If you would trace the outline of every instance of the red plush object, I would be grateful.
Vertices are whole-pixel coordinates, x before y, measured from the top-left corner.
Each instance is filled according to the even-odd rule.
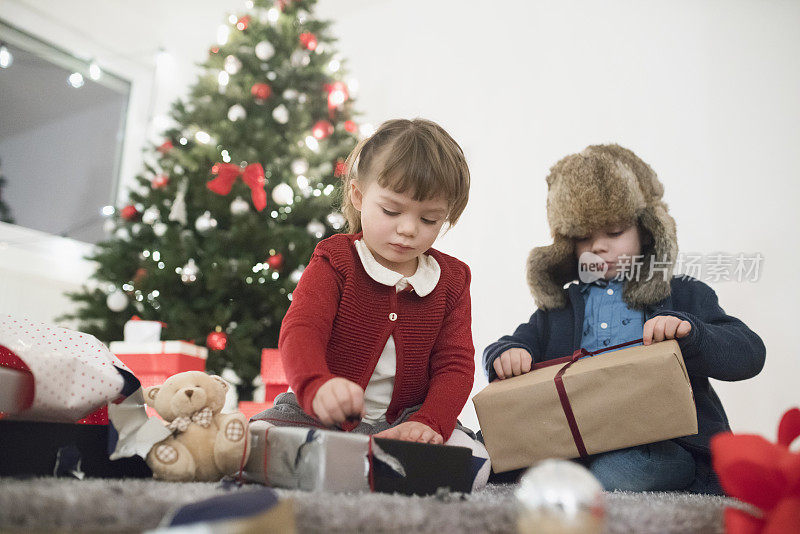
[[[726,532],[734,534],[760,533],[764,534],[800,532],[800,453],[790,451],[789,446],[800,434],[800,409],[794,408],[785,413],[779,425],[777,443],[772,443],[758,435],[735,435],[731,433],[717,434],[711,441],[714,468],[718,474],[722,487],[729,496],[737,498],[758,508],[761,513],[755,514],[729,507],[725,513]]]

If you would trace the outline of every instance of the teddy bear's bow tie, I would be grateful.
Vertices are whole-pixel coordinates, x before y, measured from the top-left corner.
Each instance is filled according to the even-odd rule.
[[[211,423],[213,414],[212,411],[208,406],[203,409],[196,412],[191,417],[182,416],[177,418],[170,422],[167,428],[173,431],[182,432],[186,431],[191,423],[193,422],[198,424],[205,428],[209,427]]]

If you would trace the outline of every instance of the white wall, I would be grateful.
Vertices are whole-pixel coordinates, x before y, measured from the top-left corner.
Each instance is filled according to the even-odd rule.
[[[735,429],[774,436],[778,417],[790,406],[798,404],[796,380],[800,373],[800,359],[793,343],[793,305],[800,293],[792,278],[798,256],[800,140],[800,66],[796,59],[800,44],[800,4],[789,1],[611,1],[509,2],[390,0],[378,2],[323,0],[318,13],[334,19],[340,47],[360,85],[359,106],[374,123],[392,117],[426,116],[441,122],[460,141],[468,156],[473,178],[471,201],[459,225],[441,241],[442,248],[466,260],[473,269],[474,337],[478,351],[528,318],[535,308],[524,281],[524,262],[531,247],[551,243],[545,215],[546,173],[555,161],[594,142],[617,142],[634,150],[657,171],[665,185],[667,202],[677,223],[680,249],[685,252],[763,253],[763,274],[757,283],[713,283],[727,312],[742,319],[764,338],[769,356],[763,373],[751,381],[716,385]],[[473,412],[468,404],[463,417],[472,423]],[[483,375],[476,376],[476,391],[486,383]]]
[[[726,311],[743,319],[766,341],[768,362],[760,377],[741,383],[716,385],[736,430],[758,432],[773,437],[779,415],[797,401],[795,381],[800,365],[792,340],[792,304],[800,295],[791,275],[798,262],[798,170],[800,166],[800,66],[795,58],[800,47],[800,4],[793,1],[565,1],[553,2],[514,0],[494,4],[473,0],[321,0],[317,14],[333,20],[339,47],[360,84],[359,107],[375,125],[386,118],[424,116],[441,122],[464,146],[474,179],[470,204],[459,225],[440,242],[441,248],[467,261],[473,269],[474,338],[478,351],[531,315],[534,306],[524,281],[524,262],[530,247],[551,242],[545,216],[545,174],[554,161],[591,143],[616,141],[634,150],[660,174],[678,231],[680,248],[686,252],[760,252],[766,257],[758,283],[712,283]],[[153,109],[140,108],[133,119],[143,125],[148,115],[158,114],[191,80],[189,65],[204,55],[226,10],[243,3],[184,1],[109,5],[99,0],[47,1],[0,0],[4,18],[10,8],[31,32],[46,30],[66,43],[107,47],[111,63],[143,65],[158,43],[168,42],[175,51],[174,75],[159,85]],[[35,4],[52,17],[42,24],[29,7]],[[467,425],[477,426],[469,403],[462,417]],[[138,155],[126,153],[129,175]],[[85,37],[58,26],[86,29]],[[479,371],[475,389],[486,384]]]

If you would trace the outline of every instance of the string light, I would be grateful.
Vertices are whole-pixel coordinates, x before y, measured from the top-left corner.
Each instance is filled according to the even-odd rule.
[[[97,81],[102,77],[103,73],[98,64],[94,61],[92,61],[89,66],[89,75],[92,80]]]
[[[86,83],[82,74],[78,72],[73,72],[68,78],[68,82],[72,87],[77,89],[82,87]]]
[[[10,67],[13,63],[13,56],[9,49],[4,45],[0,45],[0,67],[5,69]]]

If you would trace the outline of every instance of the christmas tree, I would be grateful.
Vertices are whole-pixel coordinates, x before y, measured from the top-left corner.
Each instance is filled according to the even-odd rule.
[[[240,377],[239,398],[249,399],[260,368],[261,348],[277,347],[279,328],[301,273],[318,241],[340,230],[345,222],[331,200],[348,152],[355,146],[358,127],[351,119],[352,105],[340,58],[333,48],[328,22],[316,20],[311,14],[316,0],[249,1],[249,14],[229,17],[203,65],[203,72],[185,100],[178,100],[170,109],[175,125],[145,153],[145,168],[124,204],[109,220],[111,238],[99,244],[92,259],[98,263],[94,283],[69,296],[79,304],[76,312],[62,319],[78,319],[81,329],[105,341],[122,339],[123,324],[133,316],[167,323],[163,339],[184,339],[209,347],[208,371],[218,373],[230,368]]]
[[[3,190],[5,186],[6,181],[3,175],[1,167],[0,168],[0,221],[13,224],[14,222],[9,206],[5,202],[3,196]]]

